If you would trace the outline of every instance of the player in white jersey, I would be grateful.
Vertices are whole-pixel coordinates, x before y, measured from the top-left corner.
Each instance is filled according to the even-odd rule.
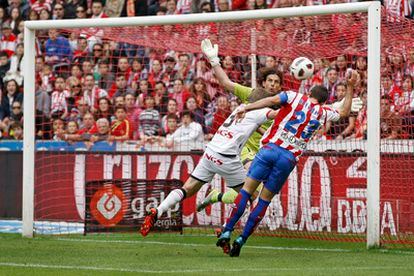
[[[237,115],[243,116],[249,111],[276,105],[282,105],[272,125],[263,136],[261,142],[262,146],[252,163],[243,186],[235,200],[235,205],[219,239],[216,244],[224,249],[229,247],[231,233],[244,211],[253,193],[261,182],[265,183],[258,202],[250,214],[242,233],[234,242],[230,252],[230,256],[239,256],[241,248],[265,215],[267,208],[275,194],[279,193],[283,185],[296,164],[299,157],[306,148],[310,139],[322,125],[329,121],[335,121],[348,116],[351,109],[354,87],[359,74],[353,70],[348,81],[348,87],[344,104],[339,111],[323,105],[328,98],[328,90],[322,86],[313,87],[309,96],[291,91],[283,92],[275,96],[263,99],[248,105],[237,110]]]
[[[270,119],[275,118],[278,112],[269,108],[264,108],[250,112],[241,120],[236,120],[237,109],[233,112],[219,128],[211,141],[207,145],[207,147],[200,161],[182,188],[171,191],[167,197],[160,204],[157,208],[151,208],[149,213],[144,220],[140,231],[143,236],[147,235],[158,218],[166,211],[171,208],[184,199],[193,195],[205,184],[211,181],[216,173],[220,175],[225,179],[227,186],[239,191],[244,183],[246,172],[240,159],[240,154],[242,149],[253,132],[265,122]]]

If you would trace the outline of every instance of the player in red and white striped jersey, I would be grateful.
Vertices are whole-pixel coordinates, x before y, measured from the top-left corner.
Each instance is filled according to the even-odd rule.
[[[272,125],[263,136],[261,143],[261,148],[255,157],[247,175],[245,183],[236,198],[234,207],[221,235],[216,246],[228,247],[231,233],[235,225],[243,214],[248,202],[260,183],[264,183],[258,202],[250,215],[242,233],[234,242],[230,252],[230,256],[239,256],[241,248],[265,215],[267,208],[275,194],[279,193],[289,175],[296,165],[298,158],[306,148],[310,139],[322,125],[329,121],[335,121],[348,116],[351,109],[353,91],[359,75],[356,71],[352,71],[348,80],[348,85],[344,103],[339,112],[323,105],[327,100],[329,95],[327,89],[321,85],[313,87],[309,96],[291,91],[283,92],[275,96],[266,98],[242,107],[238,110],[238,114],[241,118],[249,111],[272,106],[282,106]]]

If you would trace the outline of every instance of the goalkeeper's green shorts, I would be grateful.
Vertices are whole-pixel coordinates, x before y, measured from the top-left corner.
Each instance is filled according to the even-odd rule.
[[[251,161],[253,161],[254,158],[257,153],[257,151],[248,147],[249,146],[246,146],[242,149],[241,154],[241,160],[243,165]]]

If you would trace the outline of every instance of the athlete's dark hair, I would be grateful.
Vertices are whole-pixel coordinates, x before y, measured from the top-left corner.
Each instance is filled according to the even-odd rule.
[[[311,92],[310,96],[318,100],[319,103],[322,104],[326,102],[328,98],[329,94],[327,88],[321,85],[316,85],[311,90]]]

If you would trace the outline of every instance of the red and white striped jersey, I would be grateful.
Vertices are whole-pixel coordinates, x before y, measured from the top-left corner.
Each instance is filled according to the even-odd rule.
[[[282,101],[282,106],[272,125],[263,136],[261,141],[261,145],[264,145],[268,143],[273,143],[292,152],[298,158],[306,148],[309,141],[319,128],[322,125],[326,124],[327,121],[336,121],[340,119],[339,113],[335,110],[329,107],[312,103],[309,97],[303,94],[290,91],[288,91],[278,94]]]

